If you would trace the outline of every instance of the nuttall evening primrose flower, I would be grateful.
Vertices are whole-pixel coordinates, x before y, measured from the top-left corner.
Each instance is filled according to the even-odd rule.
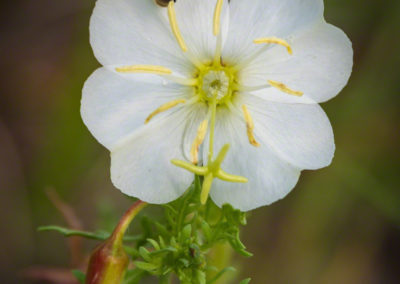
[[[204,176],[202,201],[206,201],[208,193],[218,206],[227,202],[244,211],[272,203],[284,197],[297,183],[301,170],[323,168],[331,163],[335,148],[332,128],[326,115],[318,104],[336,96],[346,84],[352,69],[352,44],[341,30],[325,22],[323,15],[323,0],[313,0],[185,0],[171,1],[166,9],[157,5],[154,0],[98,0],[90,23],[90,39],[95,55],[103,66],[94,72],[84,86],[81,111],[84,122],[98,141],[111,151],[111,177],[114,185],[126,194],[151,203],[166,203],[179,197],[193,181],[193,172]],[[214,149],[221,151],[214,158]]]

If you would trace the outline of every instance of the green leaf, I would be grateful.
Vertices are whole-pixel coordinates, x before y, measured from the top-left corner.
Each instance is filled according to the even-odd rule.
[[[183,242],[189,239],[190,239],[192,232],[192,228],[191,224],[186,225],[182,230],[181,233],[181,241]]]
[[[110,234],[102,232],[93,233],[84,231],[74,230],[69,229],[57,226],[42,226],[37,229],[40,232],[51,231],[55,231],[60,233],[67,237],[76,236],[80,236],[88,239],[101,240],[106,240],[109,236]]]
[[[237,231],[234,237],[229,239],[229,241],[232,247],[233,248],[239,253],[246,257],[250,257],[254,255],[253,254],[247,251],[246,252],[246,248],[244,245],[241,241],[239,235],[239,231]]]
[[[87,239],[100,240],[106,240],[111,234],[108,232],[103,231],[91,232],[70,229],[58,226],[42,226],[37,229],[39,232],[54,231],[58,232],[67,237],[79,236]],[[136,241],[142,238],[142,236],[138,235],[136,236],[124,236],[124,241],[130,242],[132,241]]]
[[[205,272],[200,270],[196,270],[195,273],[195,279],[198,281],[195,283],[202,284],[206,284],[206,276]]]
[[[159,241],[161,248],[165,248],[166,247],[165,242],[161,235],[159,237]]]
[[[131,246],[124,246],[124,248],[125,252],[131,256],[131,257],[135,258],[140,257],[140,255],[138,251],[138,250]]]
[[[235,250],[236,251],[240,254],[246,257],[252,257],[253,255],[252,253],[247,251],[244,249],[239,248],[235,247],[232,244],[232,246]]]
[[[73,270],[71,271],[74,276],[81,284],[85,284],[85,282],[86,274],[79,270]]]
[[[149,262],[151,261],[150,253],[149,252],[146,248],[142,246],[142,247],[139,248],[139,253],[141,257],[145,260]]]
[[[216,282],[221,276],[227,272],[234,272],[237,270],[233,267],[227,267],[223,269],[219,272],[219,273],[207,282],[207,284],[211,284]]]
[[[211,239],[212,233],[210,225],[204,220],[202,220],[201,227],[203,232],[207,242],[208,241]]]
[[[177,252],[177,249],[173,248],[175,247],[168,246],[168,247],[158,250],[150,252],[150,256],[157,256],[164,253],[168,253],[173,252],[171,253]]]
[[[238,284],[248,284],[251,280],[251,278],[248,278],[243,280]]]
[[[241,211],[234,208],[229,204],[225,204],[222,208],[223,213],[227,220],[230,224],[242,225],[246,225],[247,222],[246,217],[246,213]]]
[[[125,280],[124,278],[123,284],[139,284],[139,282],[146,274],[146,272],[142,270],[138,269],[131,269],[133,270],[128,270],[125,275]]]
[[[218,268],[216,266],[208,265],[207,264],[206,269],[207,271],[218,272]]]
[[[160,233],[165,235],[166,236],[171,236],[171,232],[169,232],[167,228],[163,225],[158,222],[155,221],[154,224],[156,227],[160,232]]]
[[[175,237],[172,237],[170,240],[170,244],[175,247],[176,247],[177,243]]]
[[[164,270],[162,273],[164,275],[165,275],[169,274],[173,272],[173,268],[171,267],[169,267],[165,269]]]
[[[147,241],[152,244],[152,245],[156,250],[160,250],[160,246],[159,245],[155,240],[148,238]]]
[[[156,264],[145,262],[139,261],[135,261],[134,264],[140,269],[151,272],[157,271],[156,270],[160,267]]]
[[[178,212],[173,208],[175,207],[173,207],[169,204],[163,204],[162,206],[169,210],[170,210],[173,215],[178,215]]]
[[[183,258],[179,258],[178,261],[182,263],[184,266],[184,267],[188,267],[190,263],[187,259]]]

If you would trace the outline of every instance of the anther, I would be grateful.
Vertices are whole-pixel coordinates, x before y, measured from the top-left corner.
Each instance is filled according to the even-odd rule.
[[[166,103],[162,105],[154,111],[146,118],[145,123],[146,124],[155,116],[158,114],[168,110],[178,105],[186,102],[187,101],[183,99],[179,99],[177,100],[176,100]]]
[[[198,164],[198,157],[200,145],[202,144],[205,138],[207,131],[208,125],[208,121],[206,118],[200,125],[197,131],[197,135],[194,141],[193,142],[190,153],[191,155],[191,159],[193,164]]]
[[[163,7],[167,7],[170,1],[172,1],[176,2],[176,0],[156,0],[156,2],[159,6]]]
[[[170,1],[168,4],[168,15],[171,28],[174,35],[179,45],[184,52],[185,52],[188,50],[180,31],[178,25],[176,18],[176,15],[174,7],[174,1]]]
[[[124,66],[115,68],[116,71],[120,73],[145,73],[163,75],[168,75],[173,73],[170,69],[161,66],[147,65],[131,65],[129,66]]]
[[[304,93],[303,92],[294,90],[288,87],[284,84],[283,83],[271,80],[268,80],[268,83],[273,87],[278,89],[283,92],[291,95],[300,97],[303,96]]]
[[[218,0],[216,4],[214,15],[213,24],[213,32],[214,36],[215,36],[219,35],[220,31],[220,27],[221,15],[222,10],[223,0]]]
[[[256,140],[253,133],[254,129],[254,123],[252,118],[246,106],[244,105],[242,105],[243,115],[244,113],[244,118],[246,122],[247,133],[248,139],[250,144],[256,147],[259,147],[260,145]]]
[[[274,37],[269,37],[267,38],[259,38],[254,40],[254,43],[257,44],[277,44],[286,47],[289,54],[292,55],[293,53],[292,49],[289,43],[286,41],[285,40]]]

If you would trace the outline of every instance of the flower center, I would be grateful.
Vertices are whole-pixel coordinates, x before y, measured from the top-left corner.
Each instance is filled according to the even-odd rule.
[[[212,66],[199,71],[197,90],[200,99],[208,103],[212,101],[215,98],[218,105],[225,103],[232,97],[233,91],[233,84],[235,77],[233,71],[228,68],[220,66],[216,67]]]

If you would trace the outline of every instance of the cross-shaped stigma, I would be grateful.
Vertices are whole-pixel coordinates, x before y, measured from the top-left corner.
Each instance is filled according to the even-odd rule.
[[[225,171],[221,169],[221,165],[225,158],[230,146],[227,144],[222,147],[222,148],[215,160],[211,161],[205,166],[196,166],[191,163],[179,160],[173,160],[171,161],[174,165],[187,170],[197,175],[205,177],[204,178],[200,199],[202,204],[206,203],[212,184],[214,178],[229,182],[241,183],[245,183],[249,180],[247,178],[226,173]]]

